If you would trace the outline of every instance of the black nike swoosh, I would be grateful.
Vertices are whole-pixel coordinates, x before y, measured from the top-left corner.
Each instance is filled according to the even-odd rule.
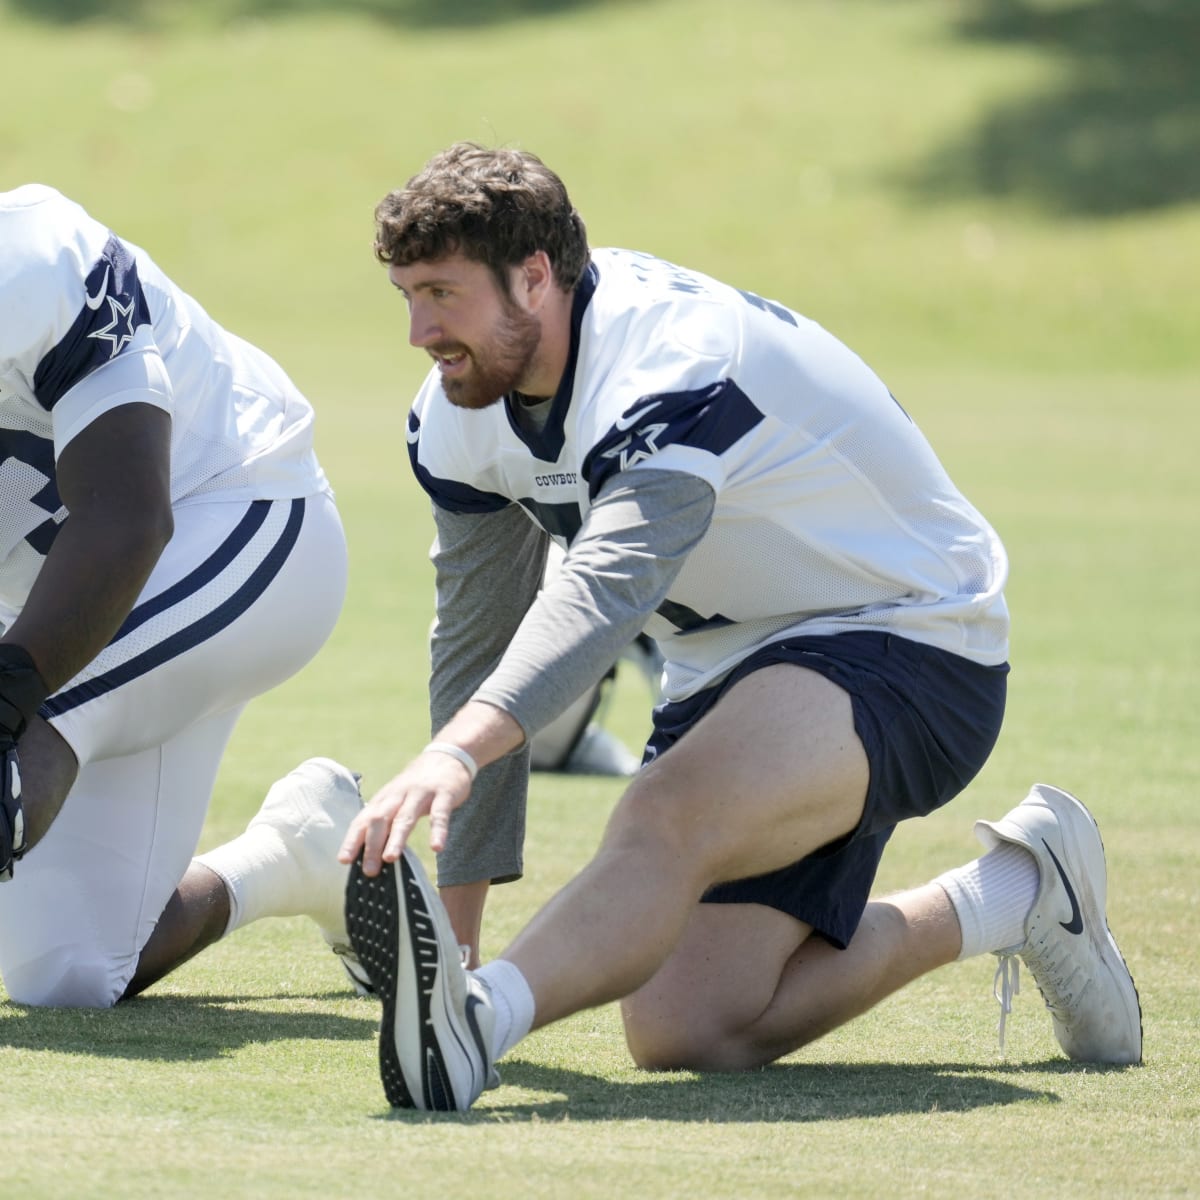
[[[476,1047],[480,1060],[480,1064],[483,1074],[481,1082],[486,1084],[487,1074],[487,1064],[491,1055],[491,1047],[486,1044],[476,1016],[476,1010],[482,1003],[478,997],[472,994],[467,997],[465,1008],[465,1015],[468,1028]]]
[[[1070,922],[1060,922],[1061,927],[1069,933],[1077,935],[1083,931],[1083,924],[1081,912],[1076,896],[1064,868],[1047,842],[1043,839],[1044,844],[1060,876],[1072,909]]]

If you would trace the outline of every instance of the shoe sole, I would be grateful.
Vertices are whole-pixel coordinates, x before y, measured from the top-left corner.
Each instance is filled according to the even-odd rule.
[[[352,864],[347,885],[346,920],[351,943],[383,1004],[379,1056],[380,1074],[386,1096],[392,1107],[444,1111],[466,1110],[482,1088],[474,1085],[479,1073],[468,1040],[474,1043],[475,1058],[483,1059],[483,1038],[471,1015],[473,997],[466,995],[464,971],[443,969],[443,944],[457,945],[447,919],[417,858],[407,850],[395,864],[385,864],[378,877],[367,877],[361,871],[361,859]],[[453,1080],[466,1074],[457,1092]],[[463,1013],[466,1029],[460,1028],[459,1012]],[[440,1025],[445,1045],[435,1032]]]
[[[361,857],[351,865],[346,887],[345,918],[348,936],[360,963],[383,1007],[379,1051],[379,1071],[386,1098],[395,1108],[416,1108],[397,1055],[393,1036],[400,974],[398,953],[401,902],[398,896],[398,871],[394,865],[385,864],[379,875],[369,878],[361,872]]]

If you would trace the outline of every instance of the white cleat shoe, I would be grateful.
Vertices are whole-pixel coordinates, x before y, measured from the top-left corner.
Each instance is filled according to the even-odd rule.
[[[257,830],[259,836],[274,834],[277,841],[276,869],[282,872],[279,884],[290,894],[296,913],[313,917],[359,995],[371,994],[371,983],[351,947],[344,922],[344,896],[348,868],[337,862],[337,854],[352,819],[362,806],[358,775],[332,759],[312,757],[272,785],[258,813],[249,824],[246,831]]]
[[[394,1107],[438,1111],[467,1111],[485,1088],[499,1084],[491,1053],[494,1013],[487,986],[463,966],[461,952],[443,905],[416,856],[407,848],[396,863],[385,863],[378,876],[363,875],[360,859],[351,865],[345,896],[346,922],[352,946],[383,1004],[379,1052],[380,1074],[387,1100]]]
[[[997,975],[1005,978],[1005,998],[1011,993],[1007,973],[1011,957],[1017,954],[1031,972],[1051,1013],[1057,1041],[1071,1060],[1111,1064],[1137,1064],[1142,1060],[1141,1010],[1135,984],[1106,921],[1106,864],[1099,829],[1087,808],[1072,795],[1049,785],[1035,784],[1026,798],[998,822],[977,821],[974,831],[989,850],[1002,842],[1019,845],[1034,855],[1041,875],[1037,896],[1025,923],[1025,942],[998,952],[1001,962]]]

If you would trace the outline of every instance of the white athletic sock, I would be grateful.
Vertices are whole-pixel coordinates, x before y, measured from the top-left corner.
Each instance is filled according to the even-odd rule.
[[[1010,843],[1002,843],[982,857],[939,876],[934,881],[946,891],[956,912],[962,933],[962,948],[958,956],[959,960],[1020,945],[1025,941],[1025,920],[1036,899],[1040,877],[1035,857],[1023,847]]]
[[[501,959],[494,959],[473,973],[484,982],[489,989],[495,1013],[493,1036],[493,1062],[498,1060],[529,1033],[533,1023],[535,1012],[535,1001],[528,984],[520,970],[511,962]]]
[[[225,934],[262,917],[300,915],[306,911],[305,882],[288,862],[288,851],[278,834],[268,826],[255,826],[228,842],[196,857],[196,861],[214,871],[224,882],[229,896],[230,917]]]

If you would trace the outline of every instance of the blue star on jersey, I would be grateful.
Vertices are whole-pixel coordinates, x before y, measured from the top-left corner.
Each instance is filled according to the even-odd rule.
[[[760,423],[764,416],[732,380],[722,380],[695,390],[643,396],[620,417],[584,458],[583,473],[593,498],[609,477],[653,456],[667,446],[679,443],[720,455]],[[627,424],[644,416],[658,419],[630,430]]]
[[[138,328],[150,324],[150,314],[133,252],[115,236],[110,235],[83,282],[83,301],[72,324],[43,356],[36,369],[34,380],[38,400],[47,411],[52,410],[59,398],[94,370],[110,361],[136,340]]]
[[[622,471],[641,461],[648,459],[659,449],[658,440],[669,427],[668,422],[658,422],[633,431],[621,442],[612,448],[603,452],[601,456],[606,459],[616,459],[618,467]]]
[[[110,345],[109,358],[114,357],[134,338],[136,299],[131,296],[127,304],[122,305],[116,297],[109,295],[106,299],[110,309],[111,319],[107,325],[89,332],[87,338],[107,341]]]

